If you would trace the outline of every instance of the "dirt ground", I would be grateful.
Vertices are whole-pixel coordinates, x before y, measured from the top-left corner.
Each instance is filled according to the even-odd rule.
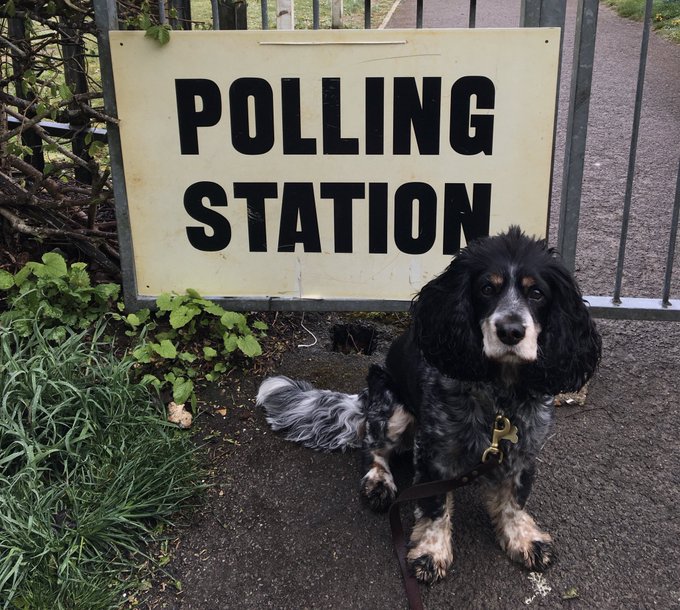
[[[555,539],[559,560],[542,576],[533,575],[508,561],[496,544],[490,523],[472,488],[457,492],[454,525],[455,567],[442,583],[422,589],[426,608],[510,609],[524,607],[585,609],[680,608],[680,474],[678,384],[680,365],[680,324],[602,320],[598,324],[604,340],[604,359],[583,406],[559,407],[556,427],[540,458],[538,478],[527,508]],[[145,604],[151,608],[192,610],[243,609],[390,609],[407,607],[385,517],[371,512],[359,503],[357,454],[320,454],[283,441],[270,431],[253,401],[263,370],[212,388],[196,430],[215,482],[200,509],[177,530],[167,577],[156,582]],[[601,6],[577,272],[585,294],[611,294],[625,178],[640,28]],[[630,296],[660,294],[680,139],[680,48],[652,36],[624,292]],[[318,342],[302,328],[302,314],[285,314],[276,324],[287,324],[286,350],[268,366],[274,372],[307,379],[322,387],[354,392],[362,387],[369,364],[380,360],[403,318],[363,318],[379,330],[379,347],[372,356],[331,352],[330,327],[345,315],[307,314],[303,320]],[[519,18],[503,0],[478,3],[478,26],[515,25]],[[425,8],[425,26],[466,25],[466,14],[440,0],[431,0]],[[390,25],[411,27],[415,21],[414,2],[403,0]],[[564,72],[569,71],[573,30],[567,29]],[[559,114],[558,147],[564,139],[564,113]],[[559,193],[561,162],[556,161],[555,190]],[[409,464],[405,464],[401,484],[407,484]],[[575,2],[570,2],[568,20],[572,23]],[[552,239],[558,214],[553,210]]]

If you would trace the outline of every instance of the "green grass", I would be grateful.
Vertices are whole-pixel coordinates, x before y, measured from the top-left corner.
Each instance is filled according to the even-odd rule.
[[[652,27],[664,37],[676,43],[680,43],[680,0],[656,0],[653,2],[652,17]],[[613,7],[621,16],[639,21],[643,21],[645,10],[645,0],[605,0],[606,4]]]
[[[197,492],[200,477],[190,439],[165,423],[163,409],[147,387],[130,382],[131,363],[112,356],[110,341],[105,341],[101,324],[91,334],[72,334],[56,345],[47,341],[36,324],[33,335],[23,339],[9,327],[0,330],[0,607],[39,610],[119,608],[124,590],[134,588],[134,571],[145,559],[142,551],[145,539]]]

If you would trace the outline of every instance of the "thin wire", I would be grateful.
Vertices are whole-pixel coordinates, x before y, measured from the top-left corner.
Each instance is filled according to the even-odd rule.
[[[309,348],[314,346],[318,343],[318,339],[315,334],[304,325],[305,312],[303,312],[300,324],[303,329],[314,338],[314,342],[309,344],[300,344],[296,347],[301,348]]]

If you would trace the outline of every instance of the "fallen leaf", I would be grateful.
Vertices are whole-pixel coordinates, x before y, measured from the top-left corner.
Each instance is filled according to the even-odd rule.
[[[192,423],[192,414],[186,410],[184,404],[177,404],[174,402],[170,402],[167,407],[168,415],[167,419],[171,423],[177,424],[179,428],[185,429],[191,427]]]

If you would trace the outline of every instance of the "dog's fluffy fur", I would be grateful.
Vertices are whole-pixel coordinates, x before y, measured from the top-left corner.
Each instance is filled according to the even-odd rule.
[[[285,437],[316,449],[330,450],[361,446],[366,463],[360,492],[373,510],[386,510],[397,494],[389,463],[392,452],[412,438],[416,483],[456,477],[474,468],[489,445],[495,417],[503,413],[518,429],[519,443],[502,442],[504,460],[482,483],[484,498],[500,544],[510,557],[535,571],[545,568],[552,559],[551,537],[539,529],[524,507],[531,488],[537,454],[546,440],[553,418],[553,394],[580,389],[597,369],[602,344],[575,282],[550,248],[513,227],[505,234],[472,242],[456,256],[448,268],[424,287],[413,302],[411,327],[392,344],[384,366],[372,366],[368,375],[368,388],[356,396],[316,389],[307,383],[282,377],[269,378],[261,385],[256,402],[265,408],[271,428],[285,432]],[[419,581],[432,582],[444,576],[453,560],[451,534],[452,494],[420,500],[415,509],[416,522],[410,537],[408,563]]]

